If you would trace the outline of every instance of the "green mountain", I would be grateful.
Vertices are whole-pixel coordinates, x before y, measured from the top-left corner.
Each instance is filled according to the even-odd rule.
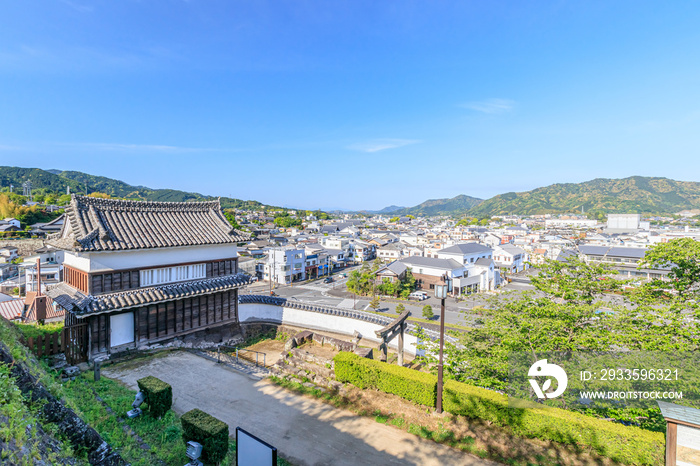
[[[378,211],[372,211],[372,213],[379,214],[387,214],[404,209],[407,207],[392,205],[387,207],[386,207]]]
[[[700,183],[677,181],[665,178],[635,176],[622,179],[608,179],[600,178],[581,183],[555,184],[520,193],[511,192],[492,197],[469,210],[467,216],[482,217],[512,214],[521,215],[579,212],[583,209],[587,213],[626,213],[657,214],[672,213],[687,209],[700,209]]]
[[[460,195],[449,199],[436,199],[428,200],[416,206],[408,208],[404,208],[390,212],[391,216],[403,216],[407,215],[420,216],[459,215],[483,202],[483,200],[465,195]]]
[[[75,171],[44,170],[36,168],[6,167],[0,167],[0,188],[6,188],[13,184],[15,192],[22,193],[22,183],[27,180],[31,180],[33,191],[38,192],[50,192],[60,194],[65,194],[68,186],[73,193],[85,193],[86,185],[89,193],[100,192],[116,197],[139,200],[177,202],[215,199],[215,197],[200,194],[169,189],[153,189],[141,186],[133,186],[121,181],[105,177],[92,175]],[[267,206],[257,201],[243,200],[225,197],[220,197],[222,208],[238,208],[256,210],[273,206]]]

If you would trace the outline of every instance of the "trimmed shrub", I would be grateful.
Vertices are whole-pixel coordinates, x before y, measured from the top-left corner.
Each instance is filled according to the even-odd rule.
[[[334,357],[336,380],[344,382],[349,382],[360,388],[373,388],[400,396],[405,399],[427,406],[435,406],[436,400],[437,376],[403,367],[361,357],[353,353],[341,352]]]
[[[652,465],[663,464],[663,455],[665,442],[663,434],[594,418],[578,413],[552,407],[534,408],[519,408],[509,407],[507,397],[499,393],[447,379],[444,386],[443,399],[444,410],[454,414],[463,415],[470,418],[486,420],[498,425],[507,427],[519,436],[549,440],[565,444],[584,445],[590,447],[599,454],[625,464],[644,465]]]
[[[183,430],[183,438],[184,442],[193,441],[200,443],[203,447],[201,460],[206,463],[218,464],[226,455],[228,450],[229,430],[228,425],[224,422],[198,409],[194,409],[184,414],[181,418],[181,422]]]
[[[158,418],[162,417],[172,406],[172,387],[164,381],[152,376],[149,376],[144,378],[137,380],[138,387],[145,395],[145,402],[147,403],[151,416]]]

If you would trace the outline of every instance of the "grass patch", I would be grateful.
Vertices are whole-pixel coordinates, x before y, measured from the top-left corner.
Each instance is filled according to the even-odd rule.
[[[14,323],[15,327],[19,329],[25,339],[31,338],[35,338],[62,332],[63,328],[63,322],[57,322],[53,323],[47,323],[43,325],[39,324],[32,324]]]
[[[7,365],[0,364],[0,440],[5,443],[14,443],[17,450],[4,449],[0,451],[0,464],[32,465],[39,459],[43,459],[50,464],[56,463],[63,459],[74,458],[75,455],[69,442],[65,441],[56,429],[52,429],[50,424],[43,430],[48,434],[59,440],[61,444],[59,452],[49,452],[42,457],[37,426],[39,422],[34,412],[36,407],[26,400],[16,385]],[[85,458],[76,458],[80,464],[86,464]]]
[[[85,421],[98,431],[106,441],[134,466],[158,465],[181,466],[188,462],[185,452],[185,444],[182,436],[183,432],[179,416],[172,410],[167,411],[160,420],[153,418],[146,412],[137,418],[129,419],[125,414],[130,409],[136,392],[113,380],[103,376],[95,383],[92,372],[86,372],[74,381],[67,382],[64,386],[67,401]],[[121,417],[125,422],[150,448],[150,453],[142,448],[136,439],[125,432],[121,423],[117,420],[117,416]],[[234,439],[229,438],[228,452],[220,465],[234,465],[236,448]],[[115,414],[109,414],[103,403],[97,400],[93,390]],[[278,466],[292,466],[288,461],[278,458]]]

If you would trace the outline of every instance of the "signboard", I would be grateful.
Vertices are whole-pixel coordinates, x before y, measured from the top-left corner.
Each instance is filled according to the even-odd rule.
[[[236,457],[238,466],[276,466],[277,462],[277,449],[246,431],[240,427],[236,427]]]

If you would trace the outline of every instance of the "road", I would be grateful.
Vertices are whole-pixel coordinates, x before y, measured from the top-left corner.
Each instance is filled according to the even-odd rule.
[[[149,375],[159,378],[173,386],[173,410],[180,415],[196,407],[229,424],[229,432],[234,435],[237,425],[278,448],[281,456],[300,466],[415,465],[436,466],[453,465],[476,466],[496,466],[496,463],[421,438],[398,429],[312,399],[292,393],[266,380],[254,380],[217,363],[186,352],[175,352],[166,356],[135,364],[131,362],[102,369],[103,376],[120,380],[132,389],[137,390],[136,380]]]
[[[345,273],[349,276],[352,271],[360,267],[356,266],[345,269],[332,275],[334,281],[330,283],[323,283],[323,279],[307,282],[295,283],[291,285],[277,285],[274,289],[275,294],[281,297],[317,304],[352,309],[369,309],[369,298],[356,296],[346,290],[347,279],[340,276]],[[446,299],[446,324],[468,325],[474,318],[473,307],[486,305],[486,298],[494,295],[482,293],[459,303],[454,299],[450,298]],[[430,305],[435,315],[433,320],[437,325],[440,308],[440,300],[429,294],[429,299],[419,302],[413,301],[381,300],[379,311],[393,316],[396,315],[395,308],[400,302],[410,312],[412,317],[423,318],[422,310],[425,305]],[[269,294],[270,287],[268,282],[258,282],[241,290],[240,294]],[[531,287],[531,285],[523,285],[523,287]]]

